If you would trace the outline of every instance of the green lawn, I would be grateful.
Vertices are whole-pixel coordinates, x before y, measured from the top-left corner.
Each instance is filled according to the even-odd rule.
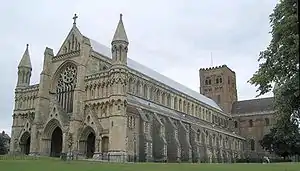
[[[72,161],[69,163],[58,160],[48,159],[40,159],[36,160],[0,160],[0,170],[3,171],[300,171],[300,163],[292,163],[270,164],[160,164],[152,163],[118,164],[114,164],[94,162],[82,161]]]

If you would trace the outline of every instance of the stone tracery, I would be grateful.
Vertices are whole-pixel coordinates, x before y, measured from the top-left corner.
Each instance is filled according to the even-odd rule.
[[[62,108],[68,113],[72,113],[73,111],[73,99],[74,95],[73,95],[76,84],[77,78],[76,80],[77,74],[77,69],[75,65],[69,64],[68,64],[60,74],[57,82],[56,89],[57,99]]]

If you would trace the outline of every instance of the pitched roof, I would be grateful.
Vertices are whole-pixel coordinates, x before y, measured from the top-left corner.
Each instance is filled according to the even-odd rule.
[[[159,73],[135,61],[129,58],[127,59],[128,67],[145,75],[157,81],[177,90],[178,91],[204,103],[218,110],[222,111],[222,110],[212,99],[208,98],[200,93],[190,89],[183,85]],[[89,38],[91,43],[92,49],[96,52],[100,53],[102,55],[107,57],[112,58],[110,48],[94,40]]]
[[[269,111],[273,111],[274,109],[274,97],[271,97],[267,98],[253,99],[247,100],[234,102],[232,108],[232,114],[246,114],[260,112]]]

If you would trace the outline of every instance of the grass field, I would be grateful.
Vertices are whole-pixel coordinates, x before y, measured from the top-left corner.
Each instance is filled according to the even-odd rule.
[[[40,159],[36,160],[0,160],[0,170],[3,171],[300,171],[300,163],[291,163],[269,164],[182,164],[160,164],[152,163],[118,164],[114,164],[94,162],[82,161],[76,161],[66,162],[58,160],[48,159]]]

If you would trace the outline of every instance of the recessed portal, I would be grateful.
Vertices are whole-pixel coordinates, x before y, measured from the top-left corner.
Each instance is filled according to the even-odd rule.
[[[87,146],[87,152],[86,150],[87,154],[86,153],[87,157],[88,158],[92,158],[94,154],[95,150],[95,134],[92,132],[88,135],[86,144]]]
[[[26,141],[25,146],[25,153],[27,156],[30,152],[30,144],[31,140],[29,139],[32,137],[29,136]]]
[[[53,157],[60,157],[62,150],[62,130],[58,127],[56,127],[53,132],[52,134],[51,141],[51,151],[50,156]]]
[[[21,152],[26,155],[28,155],[30,152],[30,137],[31,139],[30,134],[29,132],[26,132],[24,133],[23,134],[20,141]]]

